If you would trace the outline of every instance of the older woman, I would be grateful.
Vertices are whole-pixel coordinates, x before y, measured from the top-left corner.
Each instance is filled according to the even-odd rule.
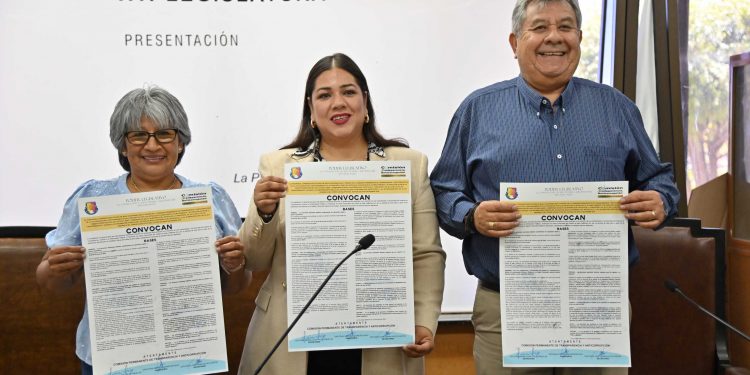
[[[86,252],[82,246],[77,205],[77,198],[187,188],[202,185],[175,174],[174,169],[184,155],[186,146],[190,143],[191,135],[186,114],[180,102],[166,90],[156,87],[131,90],[116,105],[110,120],[110,138],[117,151],[120,164],[127,173],[109,180],[89,180],[80,185],[66,202],[57,228],[46,235],[46,242],[50,248],[37,268],[36,274],[39,285],[54,292],[59,292],[73,287],[83,274],[83,260]],[[232,293],[242,289],[247,279],[244,269],[243,246],[236,234],[241,222],[233,202],[220,186],[210,182],[213,198],[215,225],[218,239],[215,245],[223,269],[222,286],[225,293]],[[87,307],[85,309],[76,334],[76,353],[81,361],[83,375],[92,373],[92,357]]]
[[[302,119],[297,136],[288,146],[262,156],[259,170],[263,177],[256,183],[253,200],[240,233],[250,270],[271,270],[256,299],[256,308],[249,327],[240,369],[241,374],[252,373],[287,327],[286,268],[284,205],[279,203],[286,193],[286,181],[282,177],[285,162],[367,161],[372,160],[411,160],[412,225],[414,282],[415,343],[399,348],[389,348],[303,352],[288,352],[286,340],[264,368],[263,374],[423,374],[423,356],[431,351],[442,299],[444,280],[445,254],[441,248],[433,196],[427,176],[427,159],[425,155],[410,149],[402,141],[385,139],[375,128],[375,114],[366,79],[356,64],[342,53],[320,59],[311,69],[306,84]]]

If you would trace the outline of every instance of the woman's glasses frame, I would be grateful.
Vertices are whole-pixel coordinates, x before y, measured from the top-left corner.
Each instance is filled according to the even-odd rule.
[[[167,144],[173,142],[177,136],[179,132],[177,129],[161,129],[154,132],[138,131],[131,131],[126,133],[125,135],[128,142],[133,145],[143,145],[147,143],[152,136],[159,144]]]

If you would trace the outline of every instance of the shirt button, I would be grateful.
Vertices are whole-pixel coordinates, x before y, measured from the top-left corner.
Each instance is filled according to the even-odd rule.
[[[562,154],[557,154],[557,159],[562,159],[563,155],[562,157]]]
[[[554,124],[556,125],[553,125],[554,130],[555,129],[558,129],[558,125]]]
[[[547,104],[547,100],[545,99],[546,100],[542,100],[543,105],[544,104]]]
[[[286,289],[286,283],[284,280],[282,283],[282,287]]]

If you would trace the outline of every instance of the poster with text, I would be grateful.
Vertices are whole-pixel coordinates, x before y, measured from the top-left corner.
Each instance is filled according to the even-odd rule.
[[[503,364],[507,367],[630,367],[628,280],[628,223],[619,207],[619,201],[628,191],[628,183],[624,181],[610,182],[540,183],[500,183],[501,201],[512,202],[521,214],[520,224],[511,235],[500,239],[500,282]]]
[[[400,346],[414,342],[414,320],[410,165],[409,161],[291,163],[285,165],[285,176],[288,181],[288,191],[285,200],[288,322],[292,322],[332,269],[352,250],[361,238],[372,233],[376,240],[371,247],[358,253],[344,263],[290,333],[288,343],[290,351],[386,347]]]
[[[86,291],[94,374],[204,374],[228,371],[219,265],[214,245],[216,237],[210,186],[143,193],[81,198],[78,202],[83,246],[87,249],[84,264]]]

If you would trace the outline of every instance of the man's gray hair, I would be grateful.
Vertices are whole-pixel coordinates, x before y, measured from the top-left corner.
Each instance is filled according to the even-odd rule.
[[[580,29],[582,24],[582,14],[577,0],[517,0],[512,15],[512,32],[519,38],[521,34],[521,28],[526,19],[526,15],[528,6],[537,3],[543,7],[552,2],[566,2],[571,6],[575,14],[578,29]]]
[[[153,121],[158,129],[172,128],[178,130],[178,135],[181,142],[185,146],[189,144],[191,139],[191,133],[189,128],[187,116],[179,100],[167,91],[154,85],[150,85],[143,88],[135,89],[124,95],[116,105],[110,119],[110,138],[113,145],[120,151],[125,150],[125,136],[127,132],[141,130],[141,119],[145,117]]]

